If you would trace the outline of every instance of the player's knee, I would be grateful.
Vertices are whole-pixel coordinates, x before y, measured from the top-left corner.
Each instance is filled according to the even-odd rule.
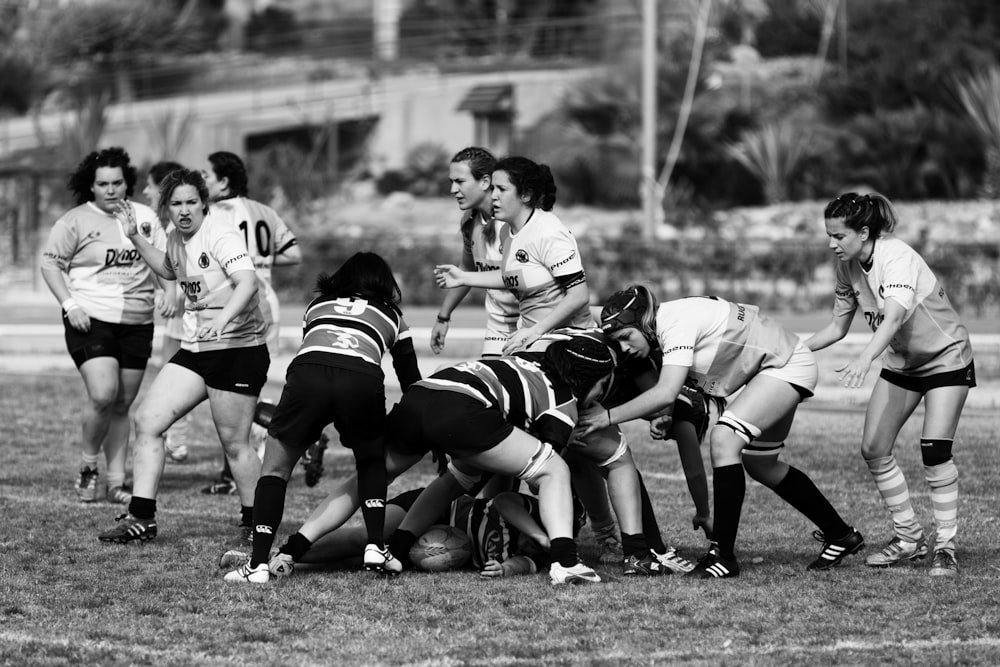
[[[952,459],[952,449],[953,441],[950,439],[921,439],[921,455],[924,466],[931,467],[943,464]]]
[[[552,447],[547,443],[539,441],[538,446],[535,452],[521,471],[516,477],[530,484],[537,483],[543,476],[564,477],[568,482],[569,476],[569,471],[564,461],[556,455]]]
[[[782,466],[778,465],[780,452],[783,447],[783,443],[757,443],[757,444],[745,447],[741,453],[741,458],[744,468],[752,479],[772,489],[779,482],[783,472]]]

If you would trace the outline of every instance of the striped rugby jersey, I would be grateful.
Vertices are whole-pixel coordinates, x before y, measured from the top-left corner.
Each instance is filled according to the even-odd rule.
[[[467,534],[470,538],[472,547],[472,563],[477,570],[481,570],[490,559],[502,562],[520,554],[519,545],[521,533],[515,526],[507,522],[493,506],[493,499],[475,498],[464,494],[453,502],[449,512],[448,523]],[[538,524],[542,525],[537,499],[522,494],[518,494],[526,510]]]
[[[309,363],[351,369],[385,379],[381,364],[386,351],[391,354],[395,371],[403,391],[420,378],[416,356],[409,328],[398,308],[382,302],[361,297],[321,297],[313,300],[306,309],[303,321],[303,340],[291,364]]]
[[[661,303],[656,318],[656,334],[662,354],[662,365],[683,366],[689,368],[688,375],[704,393],[724,398],[736,391],[761,370],[784,367],[800,342],[798,337],[760,313],[757,306],[730,302],[714,297],[689,297]]]
[[[57,269],[67,274],[69,292],[87,315],[104,322],[127,324],[146,324],[153,321],[154,291],[156,286],[151,270],[125,234],[121,223],[114,215],[104,212],[90,201],[70,210],[56,222],[42,251],[41,268]],[[147,206],[129,201],[135,212],[140,234],[156,248],[164,250],[167,237],[155,213]]]
[[[860,305],[867,323],[873,331],[877,330],[884,318],[885,299],[891,297],[906,309],[905,321],[890,341],[883,365],[890,370],[901,373],[922,376],[962,369],[972,363],[973,357],[968,331],[961,323],[944,289],[921,256],[902,240],[884,235],[876,240],[872,258],[872,268],[867,273],[857,261],[836,262],[836,287],[833,317],[852,316]]]
[[[567,444],[578,418],[577,403],[568,386],[554,387],[552,382],[537,363],[521,356],[514,356],[463,362],[443,369],[415,384],[431,389],[458,392],[482,402],[485,406],[499,409],[507,422],[558,448]]]

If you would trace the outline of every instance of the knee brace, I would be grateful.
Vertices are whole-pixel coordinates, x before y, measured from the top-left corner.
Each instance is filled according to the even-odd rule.
[[[953,440],[949,439],[924,439],[922,438],[920,442],[921,446],[921,453],[923,464],[928,467],[939,465],[952,459],[952,448]]]
[[[778,456],[785,445],[781,443],[757,442],[756,444],[748,445],[742,450],[741,454],[744,458],[749,457],[761,457]]]
[[[468,491],[478,484],[482,478],[482,474],[475,474],[463,472],[454,465],[453,462],[448,462],[448,470],[464,490]]]
[[[277,406],[269,401],[261,400],[256,404],[253,422],[266,429],[269,428],[271,421]]]
[[[753,441],[761,435],[762,431],[757,427],[741,419],[727,409],[718,420],[716,426],[726,427],[732,430],[738,437],[744,441],[746,445],[750,445]]]
[[[520,473],[516,475],[517,478],[530,483],[540,472],[542,467],[556,454],[550,444],[539,441],[538,446],[536,450]]]

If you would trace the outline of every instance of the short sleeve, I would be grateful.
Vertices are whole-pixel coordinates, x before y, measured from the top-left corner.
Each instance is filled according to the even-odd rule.
[[[583,272],[583,267],[576,241],[568,229],[561,225],[552,228],[552,229],[538,240],[538,260],[545,265],[554,277],[571,275]]]
[[[698,338],[698,332],[694,322],[694,318],[672,318],[668,321],[661,311],[657,318],[657,336],[662,352],[662,365],[681,366],[690,368],[694,363],[694,351]]]
[[[231,276],[235,272],[243,270],[256,271],[242,236],[234,229],[221,223],[214,225],[213,232],[216,236],[212,244],[212,253],[227,276]]]
[[[838,261],[835,267],[835,293],[833,309],[833,317],[838,318],[844,316],[851,315],[857,310],[858,304],[855,289],[851,280],[850,274],[846,264]]]
[[[880,274],[882,295],[883,299],[892,298],[901,304],[906,311],[910,311],[914,306],[916,299],[916,288],[920,271],[920,265],[919,256],[913,251],[895,253],[885,258]]]
[[[78,235],[76,225],[61,217],[55,224],[50,232],[49,238],[43,248],[41,260],[41,269],[58,269],[64,272],[68,271],[72,259],[76,252],[78,244]]]

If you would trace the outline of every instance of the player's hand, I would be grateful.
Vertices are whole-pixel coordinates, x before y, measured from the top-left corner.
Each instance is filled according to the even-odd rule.
[[[430,347],[435,354],[440,354],[443,350],[445,345],[445,341],[449,326],[449,322],[444,322],[436,321],[432,328],[430,342]]]
[[[714,530],[713,521],[709,515],[705,515],[695,514],[692,518],[692,526],[695,531],[702,529],[705,534],[707,539],[712,540]]]
[[[505,355],[510,355],[529,346],[540,338],[541,334],[532,327],[527,328],[516,331],[504,345],[501,352]]]
[[[170,297],[164,293],[156,295],[156,307],[161,316],[168,319],[177,315],[178,311],[178,306],[177,299]]]
[[[596,404],[583,410],[580,414],[577,424],[577,429],[580,429],[579,438],[585,436],[593,432],[606,428],[611,425],[608,411],[602,406]]]
[[[91,319],[87,314],[82,307],[75,307],[70,309],[68,313],[65,316],[71,327],[78,331],[86,333],[90,331],[91,325]]]
[[[197,332],[197,338],[200,340],[209,340],[213,339],[217,341],[221,340],[221,334],[227,323],[220,318],[217,318],[209,323],[201,326]]]
[[[862,386],[872,363],[870,360],[859,359],[837,369],[836,372],[840,373],[840,380],[845,387],[852,388],[857,388]]]
[[[650,422],[650,437],[656,440],[663,440],[668,439],[672,429],[672,414],[668,414],[653,418]]]
[[[126,201],[118,201],[115,205],[115,217],[119,219],[123,225],[126,236],[131,237],[138,234],[138,228],[134,210],[130,202]]]
[[[449,264],[435,266],[434,271],[436,284],[441,288],[451,289],[464,286],[464,276],[465,272],[455,265]]]
[[[501,563],[494,559],[492,559],[485,563],[483,568],[480,572],[480,576],[486,578],[496,578],[505,576],[505,572]]]

